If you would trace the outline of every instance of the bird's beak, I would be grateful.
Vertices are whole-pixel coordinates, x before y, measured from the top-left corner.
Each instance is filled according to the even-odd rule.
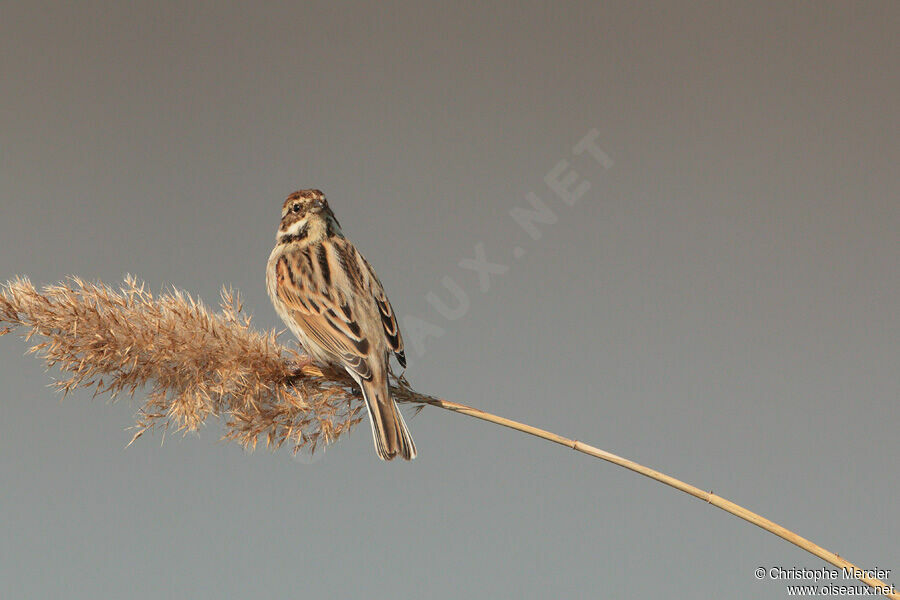
[[[311,204],[311,208],[316,211],[321,211],[324,207],[324,202],[320,199],[315,199]]]

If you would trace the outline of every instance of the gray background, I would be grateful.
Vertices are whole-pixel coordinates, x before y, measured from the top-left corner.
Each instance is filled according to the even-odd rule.
[[[240,288],[258,327],[281,327],[264,291],[264,269],[284,196],[299,187],[322,187],[350,237],[376,266],[398,312],[443,328],[411,362],[408,374],[417,387],[598,445],[733,499],[866,567],[898,570],[898,261],[899,257],[898,3],[517,4],[455,7],[318,3],[60,3],[4,2],[0,23],[2,149],[0,281],[21,273],[48,284],[72,274],[116,284],[131,271],[157,291],[170,283],[214,303],[222,283]],[[135,406],[76,394],[61,402],[46,386],[50,378],[13,335],[0,339],[0,597],[313,597],[786,597],[784,583],[753,578],[757,566],[821,567],[825,564],[779,539],[670,488],[528,436],[431,408],[409,422],[421,454],[413,464],[380,464],[365,425],[314,461],[218,442],[222,427],[214,421],[197,436],[151,436],[124,451]],[[543,177],[562,159],[593,185],[578,204],[566,206],[548,190]],[[509,216],[531,191],[559,216],[535,242]],[[483,294],[475,273],[457,266],[481,241],[490,260],[510,266]],[[449,275],[469,297],[464,316],[449,322],[425,299],[430,291],[451,302],[440,281]],[[615,166],[604,169],[571,147],[593,127]]]

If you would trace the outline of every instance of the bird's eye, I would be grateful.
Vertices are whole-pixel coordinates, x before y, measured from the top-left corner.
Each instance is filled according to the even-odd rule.
[[[291,210],[295,213],[299,213],[301,209],[301,205],[298,203],[296,203],[292,205],[292,209]]]

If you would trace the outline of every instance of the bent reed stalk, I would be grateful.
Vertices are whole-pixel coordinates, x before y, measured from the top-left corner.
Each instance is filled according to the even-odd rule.
[[[125,391],[132,398],[140,387],[151,387],[138,412],[136,430],[129,445],[150,429],[172,427],[185,432],[195,431],[211,416],[223,418],[226,438],[252,450],[262,436],[267,446],[277,449],[289,441],[293,452],[310,451],[336,441],[364,418],[362,399],[351,378],[344,371],[312,364],[306,356],[279,344],[275,331],[261,333],[251,328],[250,318],[242,315],[239,295],[223,288],[219,312],[213,312],[186,293],[174,289],[156,298],[130,275],[118,292],[100,283],[89,283],[76,277],[39,291],[25,277],[7,282],[0,295],[0,336],[20,327],[27,328],[26,341],[37,335],[45,338],[29,348],[50,367],[56,366],[71,376],[54,384],[64,394],[77,388],[94,388],[96,394],[109,393],[112,398]],[[853,563],[781,526],[722,497],[632,461],[584,443],[461,404],[416,392],[403,375],[392,375],[392,393],[398,402],[433,406],[511,428],[610,462],[696,497],[792,543],[836,567],[859,575],[858,579],[889,598],[900,599],[895,589],[877,578],[868,577]]]

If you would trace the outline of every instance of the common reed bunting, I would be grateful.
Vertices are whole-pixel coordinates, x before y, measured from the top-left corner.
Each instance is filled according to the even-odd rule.
[[[398,455],[407,460],[416,458],[416,448],[397,405],[389,394],[388,381],[389,352],[393,352],[402,366],[406,365],[402,339],[394,312],[372,267],[344,235],[323,193],[315,188],[294,192],[284,202],[274,248],[267,263],[267,291],[279,316],[296,336],[312,359],[344,368],[361,388],[368,411],[377,455],[384,460],[391,460]]]

